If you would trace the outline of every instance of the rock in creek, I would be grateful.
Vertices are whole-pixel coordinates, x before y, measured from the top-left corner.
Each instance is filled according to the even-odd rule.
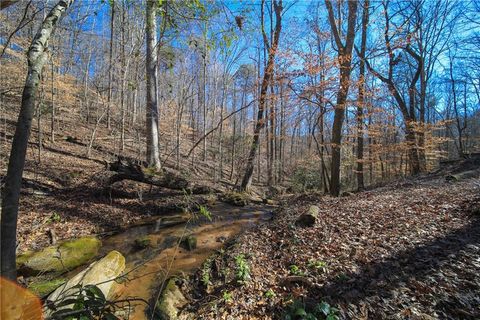
[[[242,207],[248,205],[250,198],[246,193],[242,192],[228,192],[223,195],[222,200],[227,203],[236,206],[240,206]]]
[[[85,237],[77,239],[66,241],[54,246],[48,247],[40,251],[34,252],[30,251],[19,255],[16,260],[18,269],[20,274],[29,275],[36,275],[42,273],[48,273],[52,272],[57,273],[62,273],[71,270],[76,267],[86,263],[91,259],[97,255],[101,245],[101,241],[94,237]]]
[[[192,251],[196,249],[197,247],[197,239],[196,237],[192,235],[187,235],[189,236],[184,237],[181,242],[182,247],[189,251]]]
[[[161,295],[155,306],[155,312],[160,319],[169,320],[174,320],[178,319],[178,315],[179,309],[186,305],[188,301],[182,293],[176,283],[176,279],[172,278],[167,281],[167,284],[163,290]]]
[[[119,276],[125,270],[125,259],[123,255],[117,251],[112,251],[101,259],[93,263],[87,268],[59,287],[49,296],[47,300],[55,302],[56,305],[61,301],[74,298],[76,292],[78,292],[78,287],[74,287],[80,284],[83,286],[90,285],[96,285],[102,292],[107,299],[109,299],[114,282],[113,280]]]

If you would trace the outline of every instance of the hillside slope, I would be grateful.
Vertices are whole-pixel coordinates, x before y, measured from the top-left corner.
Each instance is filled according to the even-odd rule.
[[[192,280],[186,295],[193,297],[195,302],[183,313],[200,315],[200,319],[295,319],[302,314],[314,312],[324,302],[340,310],[331,314],[350,319],[478,319],[480,315],[480,260],[480,181],[478,177],[456,182],[446,182],[443,177],[409,180],[342,198],[319,197],[315,195],[289,198],[277,213],[274,221],[250,231],[239,238],[236,244],[209,264],[212,285],[205,287],[202,278],[205,268]],[[320,210],[319,217],[314,226],[302,228],[295,225],[295,220],[311,206],[316,204]],[[250,279],[241,285],[234,279],[239,266],[235,261],[242,254],[250,268]]]
[[[163,212],[169,213],[169,208],[181,207],[184,196],[183,192],[164,189],[130,181],[117,182],[109,191],[105,187],[105,182],[110,174],[107,164],[116,160],[119,155],[142,162],[146,144],[143,138],[127,140],[125,151],[120,151],[119,134],[115,129],[107,130],[105,122],[99,122],[97,126],[95,121],[102,109],[91,109],[91,119],[86,122],[83,95],[76,80],[72,77],[54,74],[55,92],[53,104],[55,108],[54,137],[52,142],[51,130],[52,124],[51,117],[52,101],[50,72],[45,77],[40,89],[39,102],[32,125],[25,167],[17,233],[19,242],[17,252],[41,248],[52,242],[52,233],[56,240],[72,238],[92,234],[100,234],[127,227],[145,218]],[[24,57],[19,54],[3,61],[2,68],[0,103],[0,187],[6,174],[9,153],[20,106],[22,89],[26,71]],[[214,185],[212,173],[217,164],[213,161],[205,162],[196,159],[194,163],[189,159],[182,159],[181,172],[187,174],[189,179],[201,185]],[[172,168],[176,165],[169,153],[161,155],[165,167]],[[142,123],[139,119],[138,124],[130,128],[127,136],[135,136],[134,130],[143,131]],[[217,190],[229,187],[228,181],[216,181]],[[88,145],[95,129],[95,140],[88,156]],[[91,99],[100,97],[93,93]],[[119,116],[114,112],[114,118]],[[187,136],[181,139],[191,139]],[[38,111],[41,115],[38,120]]]

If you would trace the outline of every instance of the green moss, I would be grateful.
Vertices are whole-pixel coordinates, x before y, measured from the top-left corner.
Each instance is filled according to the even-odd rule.
[[[151,167],[142,167],[142,171],[145,175],[150,176],[161,175],[162,172],[158,170],[154,167],[153,166]]]
[[[17,260],[17,267],[20,269],[21,273],[28,274],[37,274],[47,272],[54,272],[59,273],[67,271],[84,264],[97,255],[101,245],[101,241],[94,237],[85,237],[74,240],[66,241],[56,246],[51,246],[37,252],[29,252],[18,257]]]
[[[237,206],[245,206],[249,203],[250,198],[248,194],[243,192],[228,192],[224,194],[223,199],[224,202]]]
[[[176,278],[170,278],[167,282],[158,301],[156,303],[155,310],[157,315],[159,315],[160,319],[177,319],[179,309],[187,303],[187,301],[180,290],[176,284]]]
[[[33,256],[35,252],[31,251],[27,251],[21,254],[16,257],[16,263],[17,269],[19,268],[28,261],[28,259]]]
[[[216,195],[214,194],[208,194],[205,198],[206,203],[208,206],[212,206],[216,204],[217,200],[218,200]]]
[[[61,278],[57,278],[57,279],[35,282],[29,285],[28,289],[40,297],[44,297],[51,293],[52,292],[61,285],[65,283],[67,279]]]
[[[189,251],[195,250],[197,247],[197,238],[191,235],[188,235],[183,239],[181,243],[183,247]]]
[[[144,249],[151,245],[152,243],[151,238],[147,236],[143,236],[145,237],[142,237],[135,239],[135,247],[139,249]]]

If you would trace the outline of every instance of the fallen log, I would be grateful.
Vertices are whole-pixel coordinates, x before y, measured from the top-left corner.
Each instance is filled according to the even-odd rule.
[[[469,170],[471,171],[466,171],[455,174],[452,174],[448,175],[445,177],[446,181],[459,181],[470,178],[477,177],[480,175],[480,171],[478,170]]]
[[[110,163],[109,162],[108,169],[117,173],[109,178],[107,184],[109,186],[117,182],[124,180],[131,180],[165,188],[178,190],[189,189],[191,186],[188,180],[182,176],[179,172],[171,169],[167,169],[157,170],[153,168],[145,167],[141,165],[128,161],[119,158],[116,162]]]

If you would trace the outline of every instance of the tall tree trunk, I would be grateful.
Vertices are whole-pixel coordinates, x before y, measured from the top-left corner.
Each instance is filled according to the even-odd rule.
[[[422,66],[423,66],[420,75],[420,81],[419,110],[419,123],[420,127],[417,132],[418,140],[418,153],[420,169],[422,172],[426,171],[426,163],[425,140],[425,133],[426,127],[425,123],[426,99],[426,89],[427,83],[424,65],[424,61],[423,57],[420,57]]]
[[[19,199],[27,147],[32,121],[33,114],[35,107],[35,98],[40,81],[41,74],[48,57],[48,41],[55,30],[59,20],[74,0],[60,0],[53,8],[44,20],[32,42],[27,54],[28,64],[28,71],[22,97],[21,107],[12,144],[2,200],[1,225],[1,256],[1,275],[6,278],[16,281],[16,234]]]
[[[280,125],[279,132],[280,136],[279,141],[279,152],[278,157],[279,163],[278,170],[278,174],[277,174],[279,182],[283,182],[284,177],[283,177],[285,157],[284,155],[285,147],[285,123],[284,90],[284,86],[282,82],[280,82]]]
[[[268,175],[268,180],[267,184],[270,186],[276,183],[275,171],[276,173],[275,160],[276,137],[275,132],[276,123],[275,119],[276,115],[274,94],[273,80],[270,85],[270,89],[271,95],[269,118],[270,122],[269,141],[269,163],[270,163]]]
[[[113,46],[114,28],[115,6],[115,0],[111,0],[111,7],[110,34],[110,38],[109,59],[108,82],[108,98],[107,103],[108,101],[107,108],[107,126],[109,130],[111,127],[111,107],[113,91],[112,92],[113,74]]]
[[[54,97],[55,93],[54,78],[54,64],[53,55],[51,55],[51,106],[51,117],[50,130],[51,142],[54,143],[55,141],[55,104]]]
[[[148,165],[157,169],[161,169],[158,135],[158,112],[157,89],[157,56],[155,48],[157,43],[156,28],[156,6],[157,1],[153,0],[147,0],[146,13],[147,50],[146,61],[146,81],[147,101],[146,112],[147,146],[146,160]]]
[[[351,66],[353,45],[355,36],[355,28],[357,12],[357,1],[348,1],[348,22],[345,46],[342,42],[339,31],[337,27],[332,5],[331,0],[325,0],[330,24],[338,50],[338,59],[340,66],[340,80],[334,116],[334,120],[332,130],[332,153],[331,176],[330,194],[333,196],[338,196],[340,192],[341,149],[342,131],[343,121],[345,116],[346,102],[350,85]]]
[[[248,157],[245,171],[240,188],[244,191],[248,191],[250,187],[254,168],[254,163],[257,151],[259,145],[260,133],[265,124],[264,111],[266,104],[268,87],[272,79],[275,61],[282,25],[281,23],[283,6],[282,0],[274,0],[274,9],[276,17],[275,29],[272,43],[268,51],[268,59],[261,86],[257,118],[253,134],[253,138]],[[268,47],[268,40],[264,30],[263,17],[265,0],[262,0],[262,31],[265,43]]]
[[[126,39],[125,41],[126,25],[127,21],[126,20],[126,12],[127,8],[124,6],[128,5],[124,2],[122,6],[121,29],[121,73],[122,77],[121,88],[120,104],[121,108],[121,127],[120,131],[121,135],[121,153],[123,153],[125,149],[125,119],[126,115],[125,104],[125,90],[126,84],[127,66],[125,53]]]
[[[364,108],[366,100],[365,95],[365,64],[366,42],[367,30],[369,19],[369,0],[365,0],[364,5],[362,19],[362,34],[361,39],[360,60],[359,73],[360,71],[359,82],[359,96],[357,106],[357,169],[356,167],[357,175],[357,187],[359,191],[364,189],[364,172],[363,164],[364,142]]]
[[[206,98],[207,90],[207,73],[206,75],[207,69],[207,55],[208,51],[207,46],[207,25],[205,21],[204,39],[202,57],[202,99],[203,121],[203,125],[202,129],[203,129],[202,135],[205,136],[206,132],[207,120],[207,107],[206,103],[207,97]],[[203,139],[203,161],[206,161],[207,157],[207,139]]]
[[[459,116],[458,108],[456,86],[456,82],[453,73],[453,64],[451,59],[450,63],[450,67],[449,72],[451,85],[452,89],[453,99],[453,107],[455,115],[455,122],[457,127],[458,135],[457,140],[458,138],[458,157],[460,158],[464,158],[465,156],[464,152],[463,139],[463,131],[461,123],[460,114]]]
[[[414,125],[414,120],[407,120],[405,126],[406,137],[406,141],[408,148],[408,155],[409,161],[411,165],[411,174],[414,175],[419,174],[421,171],[419,157],[416,146],[417,144]]]
[[[423,65],[422,59],[415,51],[411,49],[409,43],[404,49],[411,57],[417,61],[417,68],[409,84],[408,91],[408,106],[406,100],[393,81],[394,67],[397,64],[394,51],[394,47],[391,43],[390,22],[390,17],[386,3],[382,3],[384,8],[383,12],[386,21],[385,25],[384,34],[385,43],[389,59],[388,68],[388,77],[382,75],[371,66],[368,60],[364,59],[366,66],[373,75],[387,85],[388,89],[397,103],[398,107],[402,114],[405,126],[406,141],[409,149],[408,154],[412,174],[415,175],[421,172],[418,153],[418,147],[416,139],[415,125],[416,119],[415,108],[416,104],[416,85],[420,76]]]

